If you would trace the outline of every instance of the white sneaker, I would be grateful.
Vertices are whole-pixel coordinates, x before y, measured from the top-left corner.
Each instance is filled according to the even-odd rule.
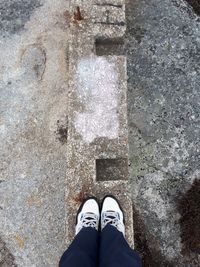
[[[75,230],[76,236],[80,231],[81,229],[87,227],[91,227],[97,230],[98,230],[99,224],[100,215],[99,206],[97,201],[94,197],[90,197],[83,202],[78,211],[76,221],[76,232]]]
[[[102,203],[101,216],[101,230],[108,224],[109,224],[115,227],[121,232],[125,235],[125,231],[124,218],[123,212],[117,200],[117,199],[112,196],[107,196],[103,199]]]

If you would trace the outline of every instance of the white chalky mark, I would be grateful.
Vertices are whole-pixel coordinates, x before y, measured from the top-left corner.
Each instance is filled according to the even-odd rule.
[[[95,138],[102,137],[106,137],[110,139],[114,139],[118,137],[118,131],[119,125],[117,112],[118,102],[118,77],[116,69],[114,63],[111,63],[103,57],[94,57],[81,59],[78,64],[77,69],[77,80],[78,84],[77,86],[78,94],[85,106],[86,112],[77,114],[75,121],[75,126],[76,130],[80,133],[83,139],[87,143],[91,143]]]

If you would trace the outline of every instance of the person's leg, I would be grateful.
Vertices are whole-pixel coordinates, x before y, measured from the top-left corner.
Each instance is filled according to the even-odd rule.
[[[64,253],[60,260],[59,267],[97,267],[98,260],[99,236],[98,229],[100,213],[98,204],[95,198],[89,198],[83,202],[78,212],[76,222],[76,235],[74,240],[67,250]]]
[[[105,226],[106,227],[102,230],[101,235],[99,261],[99,267],[142,267],[140,256],[135,251],[130,248],[124,237],[122,233],[113,226],[109,224]]]
[[[99,235],[98,231],[90,227],[86,227],[88,228],[83,228],[76,236],[74,240],[70,246],[64,253],[60,260],[59,267],[95,267],[97,266],[98,256],[98,235]]]
[[[99,263],[99,267],[142,267],[140,256],[133,250],[129,246],[124,237],[125,233],[125,228],[123,220],[123,212],[118,203],[116,199],[110,196],[109,196],[104,199],[102,207],[101,216],[101,226],[102,232],[101,230],[100,244]]]

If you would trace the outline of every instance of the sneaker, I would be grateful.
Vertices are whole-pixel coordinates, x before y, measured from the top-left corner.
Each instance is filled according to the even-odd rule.
[[[76,227],[75,231],[76,235],[80,232],[81,229],[87,227],[91,227],[97,230],[98,230],[99,224],[100,215],[99,206],[97,201],[94,197],[90,197],[83,202],[78,211],[76,221]]]
[[[116,198],[112,196],[107,196],[103,199],[102,203],[101,216],[101,230],[108,224],[109,224],[115,227],[121,232],[125,235],[125,231],[124,218],[123,212]]]

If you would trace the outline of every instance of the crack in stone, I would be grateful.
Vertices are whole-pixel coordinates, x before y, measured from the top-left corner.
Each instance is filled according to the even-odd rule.
[[[108,6],[112,7],[121,8],[124,6],[120,4],[104,3],[95,3],[96,6]]]

